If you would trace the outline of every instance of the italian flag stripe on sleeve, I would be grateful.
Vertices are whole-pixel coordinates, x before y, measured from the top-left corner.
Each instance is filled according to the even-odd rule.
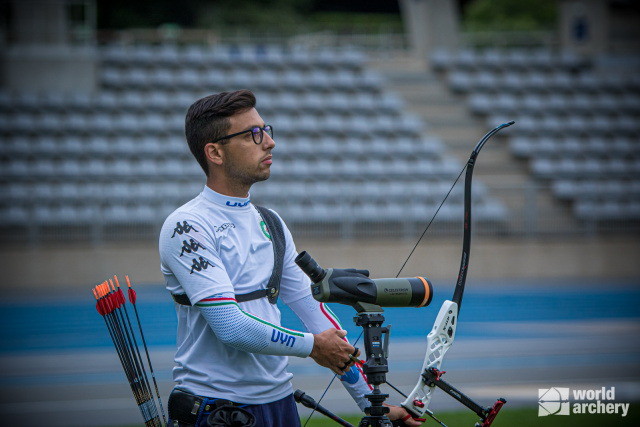
[[[232,298],[205,298],[194,305],[201,307],[212,307],[224,305],[233,305],[233,304],[237,305],[237,301]]]
[[[320,303],[320,308],[323,313],[327,318],[334,326],[336,329],[341,330],[343,329],[340,323],[338,318],[324,303]]]

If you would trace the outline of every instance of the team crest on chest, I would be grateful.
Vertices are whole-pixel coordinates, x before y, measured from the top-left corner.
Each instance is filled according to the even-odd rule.
[[[260,224],[261,229],[264,235],[270,240],[271,240],[271,237],[268,230],[266,225],[264,221],[261,221]]]

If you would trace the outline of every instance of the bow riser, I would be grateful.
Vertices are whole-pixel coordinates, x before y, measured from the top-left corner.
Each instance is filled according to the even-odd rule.
[[[452,301],[445,301],[438,314],[433,329],[428,336],[428,346],[420,378],[414,389],[402,404],[407,411],[420,417],[427,413],[432,414],[428,409],[431,398],[441,374],[440,369],[444,355],[451,346],[455,337],[456,323],[463,296],[469,263],[471,232],[471,199],[472,177],[475,164],[480,151],[489,138],[505,127],[510,126],[515,122],[511,121],[498,126],[486,134],[478,143],[472,152],[467,162],[466,167],[464,198],[464,231],[462,257],[455,289]],[[429,380],[426,374],[433,369],[437,371],[437,381]],[[486,422],[486,414],[482,410],[478,413]]]
[[[439,370],[441,366],[444,356],[453,343],[455,336],[457,321],[458,309],[458,305],[454,302],[447,300],[443,304],[436,318],[432,331],[428,334],[427,341],[427,352],[423,363],[422,372],[434,367]],[[414,416],[419,417],[424,416],[427,411],[432,396],[435,389],[435,385],[429,386],[421,375],[418,382],[412,391],[401,405]]]

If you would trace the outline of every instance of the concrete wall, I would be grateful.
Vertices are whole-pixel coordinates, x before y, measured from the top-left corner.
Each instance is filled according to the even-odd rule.
[[[459,47],[459,25],[460,17],[457,2],[446,0],[398,0],[402,16],[410,46],[416,58],[425,60],[430,52],[436,48],[445,48],[453,51]]]
[[[32,46],[12,46],[3,53],[0,62],[4,68],[2,74],[2,87],[6,89],[39,92],[51,91],[58,92],[91,92],[96,89],[98,68],[97,56],[93,48],[64,46],[30,45]]]
[[[587,56],[598,55],[604,53],[607,47],[609,35],[609,10],[607,0],[565,0],[560,3],[560,40],[563,50],[572,51]]]
[[[472,242],[468,280],[486,279],[504,282],[512,279],[595,278],[640,278],[638,263],[640,259],[640,243],[636,237],[620,239],[589,239],[505,240],[478,238]],[[83,292],[114,275],[123,276],[128,274],[134,283],[163,283],[156,243],[150,242],[146,244],[125,244],[117,246],[88,247],[78,246],[56,246],[35,248],[5,247],[0,249],[2,278],[0,287],[3,292],[25,294],[42,289],[76,288]],[[307,250],[324,267],[352,267],[369,269],[372,277],[394,277],[415,243],[408,241],[368,241],[358,242],[297,240],[297,251]],[[454,283],[461,258],[461,241],[449,239],[431,239],[427,237],[421,244],[402,273],[406,277],[422,275],[434,280]]]
[[[48,91],[63,92],[90,92],[97,88],[97,56],[90,40],[82,46],[73,45],[71,24],[69,20],[67,8],[69,2],[62,0],[15,0],[10,3],[11,13],[8,27],[10,44],[4,47],[0,53],[0,87],[7,90],[38,92]],[[85,26],[95,26],[91,11],[95,10],[95,3],[87,0],[86,4],[88,17]]]

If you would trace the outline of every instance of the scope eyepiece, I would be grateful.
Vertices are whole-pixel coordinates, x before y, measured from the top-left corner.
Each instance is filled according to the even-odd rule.
[[[295,262],[310,279],[315,283],[322,281],[326,275],[326,271],[320,267],[316,261],[305,251],[303,251],[295,258]]]

